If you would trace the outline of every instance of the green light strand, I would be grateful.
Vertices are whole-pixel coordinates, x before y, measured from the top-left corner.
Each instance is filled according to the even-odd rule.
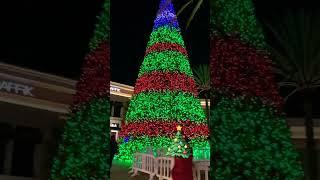
[[[171,144],[173,139],[166,137],[158,137],[152,138],[145,136],[141,137],[135,137],[127,142],[124,142],[123,139],[120,139],[119,153],[115,158],[122,162],[130,163],[131,164],[133,160],[133,154],[138,152],[142,153],[146,153],[147,149],[152,147],[152,151],[154,152],[154,156],[157,157],[158,155],[158,150],[162,150],[166,151]],[[209,144],[207,140],[199,139],[194,139],[189,142],[189,143],[192,148],[193,148],[193,155],[194,159],[207,159],[211,157],[205,157],[203,156],[204,154],[208,156],[209,154]]]
[[[303,172],[301,168],[301,163],[291,140],[291,134],[283,117],[278,117],[274,115],[272,108],[259,106],[260,102],[247,101],[242,98],[237,98],[231,99],[223,97],[211,111],[211,129],[213,133],[211,134],[212,144],[211,154],[214,158],[213,166],[211,172],[216,179],[221,180],[230,178],[243,179],[273,179],[283,179],[296,180],[303,178]]]
[[[175,28],[167,26],[162,26],[164,27],[161,27],[152,32],[150,36],[150,40],[148,41],[147,48],[151,46],[156,43],[163,42],[173,43],[181,45],[183,47],[185,47],[183,39],[179,31]]]
[[[94,35],[90,41],[89,43],[89,47],[91,51],[97,48],[102,42],[107,40],[110,36],[110,0],[105,0],[103,5],[103,9],[100,16],[97,17],[97,21],[98,21],[95,27]]]
[[[265,49],[266,45],[265,46],[265,41],[262,29],[258,23],[256,19],[254,6],[251,0],[215,0],[211,5],[211,16],[210,21],[213,32],[217,32],[217,27],[225,33],[230,35],[231,34],[237,34],[241,40],[250,44],[260,49]]]
[[[182,92],[172,92],[168,91],[166,92],[146,92],[140,93],[134,96],[131,101],[126,115],[126,119],[128,122],[140,120],[188,120],[201,123],[206,123],[206,118],[203,109],[202,109],[200,101],[190,94]]]
[[[145,73],[149,73],[154,71],[173,72],[177,72],[184,73],[189,76],[193,76],[191,68],[188,60],[186,56],[179,52],[175,51],[164,51],[160,52],[154,52],[150,53],[146,56],[145,57],[141,67],[138,75],[139,77],[145,74]]]
[[[110,123],[110,106],[108,97],[101,99],[96,99],[92,101],[85,106],[82,106],[80,111],[77,112],[67,120],[61,144],[60,145],[56,157],[54,158],[51,170],[51,180],[70,179],[88,180],[89,179],[105,179],[109,174],[110,143],[109,139]]]
[[[175,136],[175,137],[172,141],[170,146],[167,151],[167,155],[174,157],[176,157],[189,158],[190,154],[190,148],[188,144],[183,137],[181,133],[181,131],[178,131]]]

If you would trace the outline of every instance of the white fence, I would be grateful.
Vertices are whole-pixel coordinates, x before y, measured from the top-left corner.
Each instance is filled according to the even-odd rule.
[[[172,180],[172,175],[171,173],[174,166],[174,158],[164,157],[159,157],[157,158],[156,159],[156,164],[154,165],[156,168],[156,176],[161,180],[165,179],[170,180]]]
[[[193,164],[194,164],[193,171],[194,176],[194,180],[202,180],[203,178],[201,177],[205,177],[204,178],[204,180],[209,180],[209,175],[210,161],[194,161]]]
[[[155,157],[151,154],[135,153],[134,158],[132,169],[129,173],[133,173],[132,176],[134,176],[138,175],[138,172],[142,172],[148,174],[149,174],[149,180],[153,180],[154,176],[158,177],[159,179],[160,180],[172,180],[172,176],[171,172],[174,167],[174,158],[168,157]],[[208,173],[209,173],[210,161],[208,160],[203,160],[199,161],[194,161],[193,164],[193,179],[196,180],[209,180]]]

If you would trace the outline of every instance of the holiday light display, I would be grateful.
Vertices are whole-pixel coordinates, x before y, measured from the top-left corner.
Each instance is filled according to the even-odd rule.
[[[252,0],[245,0],[241,1],[235,0],[216,0],[211,3],[212,8],[210,12],[211,14],[210,22],[211,24],[211,28],[214,32],[218,31],[222,31],[229,35],[234,35],[238,36],[241,41],[245,43],[248,43],[257,48],[261,49],[265,48],[265,39],[262,32],[262,28],[259,26],[255,16],[255,12],[254,5]]]
[[[73,114],[67,120],[63,135],[62,140],[55,158],[52,164],[50,179],[54,180],[71,179],[83,180],[94,179],[109,179],[110,173],[109,155],[110,153],[110,104],[109,100],[110,80],[110,51],[108,39],[109,37],[109,1],[106,0],[101,14],[98,18],[98,23],[93,37],[90,42],[90,51],[85,59],[84,65],[80,79],[76,86],[76,93],[74,97],[74,103],[72,107]]]
[[[191,147],[196,152],[200,152],[196,149],[210,148],[207,140],[209,133],[204,112],[197,97],[197,92],[184,43],[182,38],[173,6],[170,0],[161,0],[159,9],[147,47],[143,63],[142,63],[135,86],[135,90],[126,115],[126,120],[127,124],[124,125],[119,135],[121,144],[119,148],[119,153],[116,158],[123,161],[132,161],[133,153],[138,152],[145,152],[148,147],[152,147],[156,155],[156,150],[169,147],[176,132],[175,127],[180,124],[185,127],[184,134],[184,138],[188,139]],[[193,155],[198,157],[198,154]]]
[[[176,157],[189,158],[190,154],[190,147],[183,137],[181,132],[182,128],[179,124],[177,127],[177,132],[173,140],[172,145],[168,148],[167,155],[169,156]]]
[[[211,81],[213,89],[215,105],[211,107],[210,132],[215,132],[210,134],[212,142],[211,145],[211,165],[210,178],[219,180],[230,179],[268,179],[273,180],[288,179],[293,180],[302,179],[303,174],[297,153],[291,140],[291,135],[281,111],[282,109],[283,101],[279,94],[277,85],[274,80],[271,68],[271,61],[265,52],[260,51],[264,46],[264,38],[261,29],[258,25],[254,15],[254,9],[251,0],[239,1],[232,0],[228,1],[224,0],[216,0],[213,6],[211,20],[214,32],[211,38],[211,59],[210,63],[211,73]]]

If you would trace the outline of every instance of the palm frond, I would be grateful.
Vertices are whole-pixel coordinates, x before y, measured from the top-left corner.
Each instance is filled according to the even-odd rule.
[[[181,7],[177,13],[177,16],[179,16],[190,4],[194,1],[192,0],[189,1]]]
[[[299,85],[295,82],[280,82],[277,84],[281,87],[298,87]]]
[[[314,72],[318,69],[317,62],[311,55],[314,50],[311,49],[314,47],[318,47],[318,45],[310,44],[312,40],[309,34],[313,31],[311,27],[305,29],[305,26],[310,26],[310,20],[307,21],[306,19],[310,19],[304,11],[300,11],[300,13],[286,13],[283,19],[278,23],[280,28],[277,28],[271,24],[266,21],[263,21],[266,27],[271,33],[280,47],[276,47],[275,45],[270,45],[271,54],[275,55],[275,59],[276,63],[285,73],[292,74],[295,81],[300,82],[303,84],[307,83],[314,76]]]
[[[284,98],[284,101],[287,101],[289,97],[290,97],[299,91],[299,88],[296,88]]]
[[[197,4],[196,5],[192,11],[192,12],[189,19],[188,19],[187,23],[186,28],[188,28],[191,22],[194,18],[195,14],[197,13],[200,8],[201,4],[202,6],[203,0],[198,0]]]
[[[193,69],[194,74],[194,78],[198,87],[200,91],[201,92],[210,90],[210,70],[208,65],[204,64],[202,64]]]

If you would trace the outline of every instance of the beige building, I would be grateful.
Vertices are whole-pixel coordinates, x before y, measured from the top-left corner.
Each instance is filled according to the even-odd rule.
[[[76,81],[28,69],[0,63],[0,180],[23,180],[46,179],[49,169],[49,164],[57,146],[57,140],[60,136],[67,115],[69,111],[69,106],[72,102],[72,96],[75,92],[75,87]],[[110,96],[112,106],[111,109],[111,123],[110,121],[111,132],[117,136],[127,108],[128,102],[133,93],[133,87],[111,81]],[[291,126],[292,136],[299,149],[302,148],[305,140],[303,122],[299,119],[290,119],[289,123]],[[316,123],[315,134],[318,141],[320,138],[320,121],[316,119]],[[205,101],[201,100],[202,107],[205,107]]]

